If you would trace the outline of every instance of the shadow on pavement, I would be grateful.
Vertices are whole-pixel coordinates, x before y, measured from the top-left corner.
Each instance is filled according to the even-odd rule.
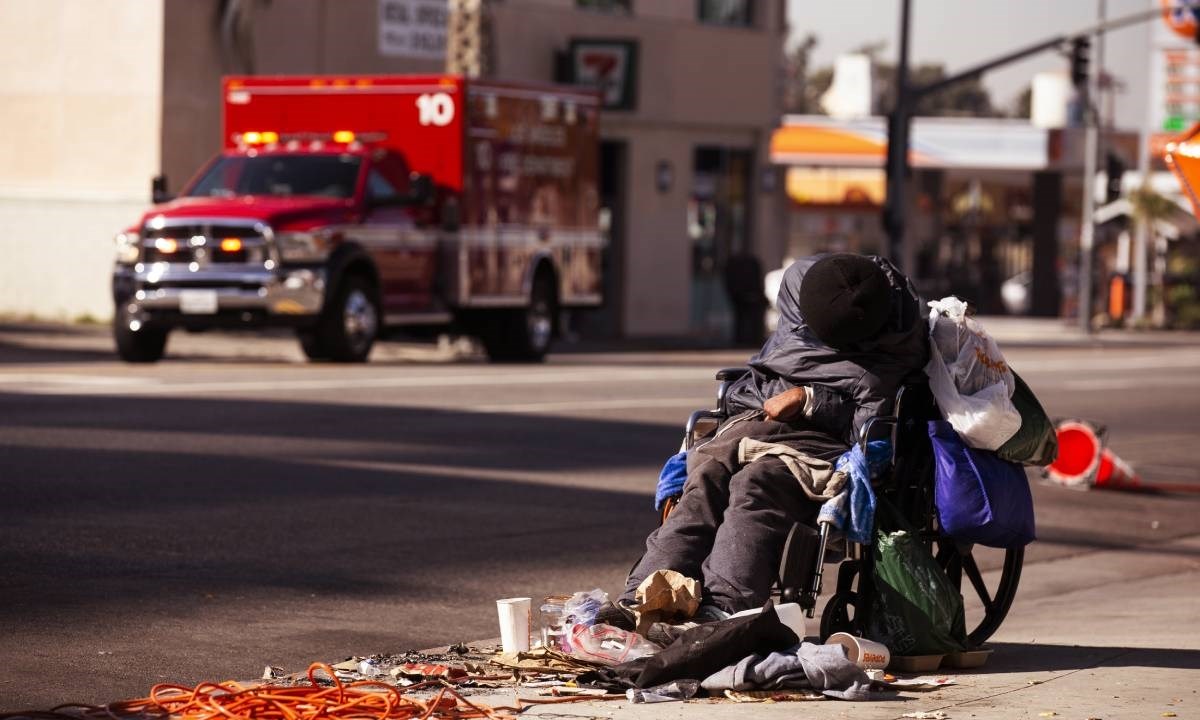
[[[116,359],[115,351],[86,348],[47,347],[34,344],[26,344],[0,338],[0,366],[6,365],[61,363],[106,362]]]
[[[1081,670],[1099,666],[1116,667],[1138,667],[1172,669],[1200,669],[1200,651],[1169,648],[1135,648],[1111,646],[1094,646],[1014,643],[996,642],[988,645],[996,650],[981,672],[1027,672]]]
[[[141,693],[155,677],[192,683],[216,676],[255,676],[265,662],[293,665],[357,653],[394,652],[495,634],[494,598],[544,595],[619,583],[657,520],[651,502],[658,466],[678,443],[679,427],[651,423],[492,414],[306,402],[108,397],[71,398],[0,393],[0,572],[6,590],[0,608],[0,662],[20,671],[0,682],[0,710],[15,697],[22,705],[49,706],[70,699],[98,700]]]
[[[559,567],[584,553],[591,562],[629,563],[655,518],[650,505],[657,466],[677,441],[678,427],[644,423],[298,402],[102,397],[88,399],[0,394],[0,495],[6,498],[0,513],[0,575],[24,588],[23,597],[0,606],[0,619],[119,603],[153,592],[160,600],[268,587],[353,594],[380,593],[453,599],[462,595],[450,579],[465,574],[494,575],[525,566]],[[611,487],[595,477],[613,476]]]

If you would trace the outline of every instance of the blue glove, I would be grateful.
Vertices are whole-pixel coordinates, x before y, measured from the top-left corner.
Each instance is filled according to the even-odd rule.
[[[660,511],[667,499],[681,494],[687,477],[686,451],[682,451],[669,458],[660,473],[655,494],[655,509]]]

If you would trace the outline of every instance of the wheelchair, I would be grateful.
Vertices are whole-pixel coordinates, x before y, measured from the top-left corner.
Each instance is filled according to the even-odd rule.
[[[934,504],[932,447],[927,432],[927,421],[941,417],[924,381],[903,385],[893,405],[893,415],[871,417],[862,427],[858,441],[865,453],[867,441],[886,437],[891,440],[892,456],[887,468],[872,483],[877,495],[885,498],[918,533],[920,539],[955,587],[962,591],[964,576],[976,597],[964,596],[970,647],[979,647],[996,632],[1007,614],[1017,592],[1025,548],[998,549],[982,548],[953,540],[939,532]],[[821,612],[820,635],[822,641],[837,631],[863,635],[869,626],[873,594],[873,552],[844,538],[835,588]],[[829,525],[822,523],[819,530],[795,522],[784,544],[776,584],[780,602],[797,602],[811,618],[821,591],[827,555],[836,549]],[[688,450],[712,436],[730,415],[726,395],[732,384],[750,371],[747,367],[721,369],[715,376],[718,383],[716,408],[694,411],[686,423],[683,447]],[[661,518],[664,522],[678,498],[669,499],[664,506]],[[984,579],[984,569],[999,570],[999,578]],[[982,568],[976,553],[984,560]]]

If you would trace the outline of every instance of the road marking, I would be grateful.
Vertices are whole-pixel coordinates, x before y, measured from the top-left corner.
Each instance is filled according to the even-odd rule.
[[[1090,371],[1097,372],[1127,370],[1186,368],[1200,367],[1200,353],[1194,351],[1184,354],[1122,357],[1087,357],[1041,360],[1023,360],[1013,363],[1013,367],[1023,375],[1034,372],[1049,372],[1064,371],[1077,372]]]
[[[76,386],[100,386],[104,387],[119,386],[131,386],[142,385],[146,383],[161,383],[160,379],[152,378],[90,375],[77,375],[62,373],[0,373],[0,385],[11,384],[23,385],[30,384],[45,384],[49,383]]]
[[[1200,386],[1200,377],[1186,376],[1159,377],[1147,376],[1112,378],[1102,378],[1079,380],[1067,380],[1062,383],[1061,388],[1066,390],[1083,391],[1106,390],[1133,390],[1153,388],[1175,388]]]
[[[530,372],[526,373],[500,372],[465,375],[441,374],[437,375],[358,378],[193,382],[173,383],[154,380],[152,384],[133,384],[122,386],[120,392],[124,395],[140,395],[241,392],[307,391],[394,388],[414,387],[421,388],[480,386],[543,385],[581,383],[613,383],[654,380],[693,381],[712,380],[712,369],[679,368],[630,369],[624,368],[600,368],[575,371]],[[110,389],[80,385],[67,388],[44,387],[13,387],[12,391],[36,394],[106,394]],[[37,382],[32,375],[23,385]]]
[[[512,403],[475,406],[473,411],[503,414],[508,413],[523,413],[565,410],[609,410],[655,408],[676,408],[681,407],[697,409],[702,403],[695,396],[686,398],[618,399],[587,401],[544,402],[538,403]]]

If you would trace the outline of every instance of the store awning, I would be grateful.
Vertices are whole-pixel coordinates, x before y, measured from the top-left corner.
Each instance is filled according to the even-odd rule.
[[[1048,165],[1048,131],[1021,120],[977,118],[939,118],[919,117],[912,122],[910,161],[914,167],[1013,170],[1042,170]],[[773,133],[770,148],[771,161],[777,164],[828,167],[883,167],[886,158],[887,136],[885,119],[876,117],[857,120],[837,120],[822,116],[785,116],[783,125]]]

